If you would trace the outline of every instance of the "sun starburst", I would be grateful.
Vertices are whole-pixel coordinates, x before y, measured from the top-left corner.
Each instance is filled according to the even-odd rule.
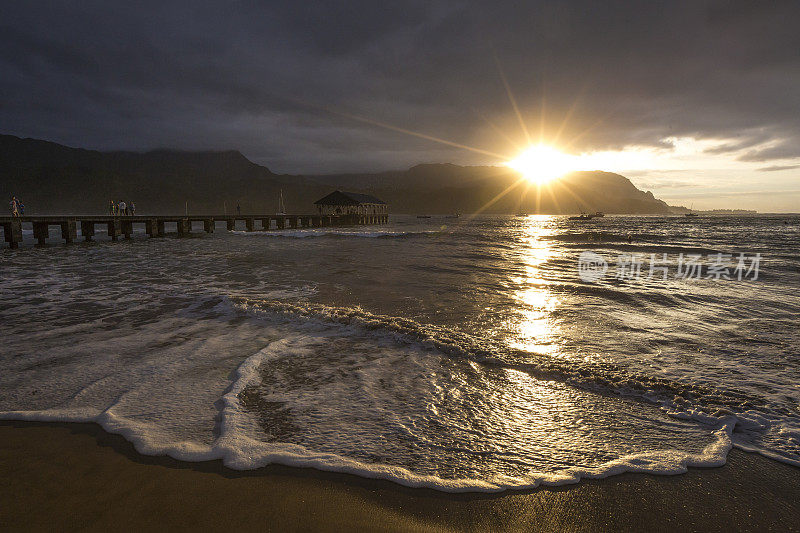
[[[507,166],[519,172],[529,181],[536,184],[543,184],[556,179],[573,170],[572,165],[572,157],[548,145],[540,144],[529,147],[513,160],[506,162]]]

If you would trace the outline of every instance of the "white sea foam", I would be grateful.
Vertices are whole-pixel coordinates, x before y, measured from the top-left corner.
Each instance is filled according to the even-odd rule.
[[[731,445],[730,435],[734,420],[726,420],[711,434],[713,439],[702,451],[694,453],[668,449],[626,455],[590,468],[572,467],[550,472],[527,472],[522,475],[491,475],[484,478],[444,478],[434,475],[417,473],[403,466],[366,462],[329,452],[321,452],[296,444],[264,441],[258,438],[258,424],[242,405],[240,397],[245,388],[259,380],[259,368],[270,359],[305,356],[311,353],[311,348],[325,342],[325,337],[311,334],[285,338],[271,343],[242,362],[231,376],[232,382],[222,397],[223,406],[219,417],[219,436],[210,444],[191,439],[175,439],[155,420],[139,421],[135,414],[119,412],[119,400],[133,390],[122,393],[118,401],[102,408],[77,407],[45,409],[37,411],[5,411],[0,413],[2,419],[43,421],[96,422],[107,431],[121,435],[134,444],[139,453],[150,455],[166,455],[183,461],[201,461],[221,459],[228,468],[243,470],[256,469],[272,463],[359,475],[363,477],[388,480],[410,487],[423,487],[450,492],[493,492],[511,489],[533,488],[542,485],[559,485],[575,483],[584,478],[600,478],[625,472],[645,472],[661,474],[675,474],[685,472],[689,466],[718,466],[724,464],[725,456]],[[179,395],[185,393],[185,388],[171,391]],[[143,387],[150,390],[150,383]]]
[[[231,233],[235,235],[241,235],[255,237],[309,238],[332,237],[377,238],[399,238],[416,236],[431,235],[438,232],[434,230],[424,231],[407,231],[373,230],[331,229],[315,229],[285,230],[260,230],[251,232],[245,231],[232,231]]]
[[[84,367],[71,367],[75,381],[72,394],[49,400],[57,405],[37,410],[7,410],[0,413],[0,419],[95,422],[108,431],[126,437],[142,454],[167,455],[186,462],[220,459],[232,469],[255,469],[272,463],[313,468],[393,481],[411,487],[426,487],[446,491],[495,491],[574,483],[583,478],[599,478],[628,471],[673,474],[684,472],[690,466],[721,466],[732,443],[732,430],[739,420],[731,415],[703,422],[713,422],[716,429],[682,427],[694,433],[690,441],[707,434],[707,444],[700,450],[655,449],[622,455],[591,467],[570,466],[553,470],[533,470],[511,474],[489,472],[480,477],[445,477],[406,465],[369,461],[305,444],[264,440],[264,429],[259,426],[257,414],[243,406],[241,397],[246,388],[261,384],[261,372],[270,361],[294,366],[304,359],[320,361],[304,374],[324,380],[328,368],[332,373],[352,372],[360,385],[371,387],[397,372],[417,379],[402,382],[434,407],[443,400],[426,396],[428,385],[439,394],[450,389],[453,383],[435,381],[459,379],[462,369],[428,382],[428,375],[445,365],[447,356],[429,342],[419,342],[402,333],[401,319],[390,329],[381,328],[381,318],[355,310],[328,310],[329,316],[306,307],[305,318],[288,310],[291,306],[284,303],[277,323],[258,311],[253,323],[253,307],[220,299],[212,308],[216,314],[229,320],[247,314],[253,327],[274,328],[272,334],[281,336],[239,363],[229,359],[236,369],[227,378],[218,366],[219,348],[232,346],[215,327],[206,340],[192,342],[170,358],[157,356],[158,365],[145,360],[118,369],[119,357],[94,362],[98,373],[86,375]],[[396,416],[412,417],[399,425],[413,423],[409,434],[417,436],[423,452],[430,436],[419,425],[421,411],[400,412],[394,398],[386,406],[373,406],[376,391],[364,390],[367,403],[342,393],[356,382],[342,381],[322,387],[307,386],[297,398],[280,389],[293,383],[271,380],[263,385],[297,410],[322,409],[306,431],[328,431],[319,422],[350,416],[347,412],[371,412],[372,423],[397,425]],[[156,344],[164,341],[170,330],[195,339],[202,338],[205,326],[182,324],[180,318],[153,327],[149,334]],[[349,440],[368,448],[373,436],[347,424],[333,428],[340,441],[325,433],[334,449]],[[519,391],[540,387],[536,394],[575,394],[567,388],[547,386],[517,370],[503,370],[501,376],[511,371],[515,380],[525,380]],[[575,451],[590,445],[563,432],[561,445],[575,445]],[[433,463],[447,459],[436,444],[427,451]],[[343,360],[339,354],[346,348],[366,350],[367,361],[359,353]],[[349,324],[330,320],[336,315],[353,315]],[[57,386],[51,373],[38,387]],[[213,373],[198,374],[196,369],[211,365]],[[618,411],[624,403],[620,400],[607,408]],[[512,386],[506,381],[502,393],[507,395]],[[565,410],[561,396],[552,399]],[[338,366],[329,361],[323,357],[336,357]],[[488,379],[478,366],[476,375]],[[472,361],[465,371],[476,371]],[[520,413],[508,412],[509,421]],[[101,350],[82,346],[95,354]],[[292,333],[284,329],[290,323]]]

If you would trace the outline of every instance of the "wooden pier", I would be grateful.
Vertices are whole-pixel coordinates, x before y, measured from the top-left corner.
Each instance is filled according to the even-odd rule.
[[[152,238],[164,236],[166,223],[175,223],[178,236],[187,236],[192,233],[193,222],[202,222],[204,233],[213,233],[218,222],[225,222],[226,231],[234,231],[237,221],[244,221],[245,231],[266,231],[303,228],[316,228],[361,225],[372,225],[388,223],[388,214],[367,214],[317,215],[240,215],[202,216],[198,215],[178,216],[139,215],[133,216],[99,216],[95,215],[79,216],[40,216],[0,217],[0,222],[5,240],[12,249],[17,248],[23,239],[22,225],[28,223],[32,225],[34,237],[39,245],[44,245],[49,235],[50,228],[55,225],[61,229],[61,237],[67,244],[77,240],[78,227],[84,241],[92,241],[98,226],[103,226],[109,237],[114,241],[122,237],[130,240],[135,226],[144,227],[146,234]]]

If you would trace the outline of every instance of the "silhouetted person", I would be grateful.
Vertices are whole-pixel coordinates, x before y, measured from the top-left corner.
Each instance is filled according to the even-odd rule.
[[[9,204],[10,209],[12,217],[18,217],[20,216],[19,209],[19,203],[18,199],[14,196],[13,196]]]
[[[118,213],[121,215],[127,215],[127,205],[124,201],[120,201],[118,205]]]
[[[241,208],[239,203],[238,201],[236,207],[237,215],[240,215],[241,213]]]
[[[134,202],[130,202],[129,208],[130,210],[130,215],[133,216],[135,215],[136,208]]]
[[[115,215],[115,204],[113,200],[110,200],[109,209],[109,213],[112,217],[113,216]]]

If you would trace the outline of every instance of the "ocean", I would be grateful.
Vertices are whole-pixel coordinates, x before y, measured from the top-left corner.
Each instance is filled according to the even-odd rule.
[[[342,472],[446,491],[499,491],[578,482],[628,471],[676,475],[691,466],[720,466],[732,446],[800,467],[800,218],[777,216],[662,217],[609,216],[584,223],[553,216],[395,217],[385,226],[226,233],[153,239],[137,233],[132,241],[33,245],[32,234],[21,250],[0,250],[0,419],[94,422],[132,442],[139,453],[193,461],[220,459],[231,469],[254,469],[273,463]]]

